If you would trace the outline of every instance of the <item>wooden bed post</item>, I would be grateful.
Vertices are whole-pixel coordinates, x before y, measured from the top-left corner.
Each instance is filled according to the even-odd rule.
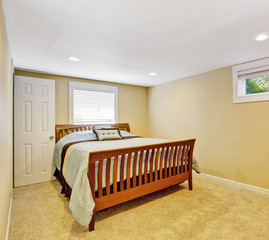
[[[93,200],[94,202],[95,200],[95,162],[90,162],[89,160],[89,165],[88,176],[91,189]],[[89,224],[89,231],[93,231],[94,230],[95,220],[95,214],[96,216],[95,212],[96,212],[94,208],[93,213],[91,220]]]
[[[188,182],[189,190],[192,190],[193,189],[192,182],[192,170],[190,170],[189,173],[189,177]]]
[[[94,229],[95,221],[95,217],[96,213],[94,209],[93,214],[91,220],[89,224],[89,231],[93,231]]]
[[[189,157],[188,155],[189,163],[189,170],[188,168],[189,172],[189,177],[188,182],[189,190],[192,190],[193,189],[192,178],[192,165],[193,151],[193,147],[194,149],[193,145],[190,149],[189,154],[188,152]],[[195,143],[195,140],[194,141]]]

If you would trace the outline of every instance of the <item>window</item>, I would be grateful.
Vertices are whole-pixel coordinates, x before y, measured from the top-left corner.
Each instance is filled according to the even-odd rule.
[[[266,59],[264,59],[240,65],[233,67],[233,102],[236,103],[250,102],[261,101],[269,101],[269,58]]]
[[[69,122],[76,124],[84,124],[107,123],[113,123],[117,122],[118,108],[118,88],[116,87],[101,85],[87,83],[75,82],[69,81]]]

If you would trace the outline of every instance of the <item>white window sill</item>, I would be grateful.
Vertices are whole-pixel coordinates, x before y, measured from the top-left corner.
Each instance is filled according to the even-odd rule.
[[[266,93],[248,94],[250,95],[239,96],[233,97],[233,103],[239,103],[252,102],[265,101],[269,101],[269,92],[264,92]]]

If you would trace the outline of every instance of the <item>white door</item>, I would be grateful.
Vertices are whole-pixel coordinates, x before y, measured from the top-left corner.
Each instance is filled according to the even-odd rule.
[[[52,159],[55,142],[55,81],[53,80],[44,79],[20,76],[15,76],[14,91],[14,183],[15,187],[48,181],[52,180]]]

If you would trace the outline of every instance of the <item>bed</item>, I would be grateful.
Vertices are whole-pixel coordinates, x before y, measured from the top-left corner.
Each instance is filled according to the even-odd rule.
[[[130,128],[128,123],[118,123],[111,126],[119,129],[122,136],[121,140],[97,141],[95,135],[91,130],[98,125],[56,125],[56,143],[53,160],[56,167],[56,176],[61,183],[63,187],[62,193],[65,193],[70,199],[69,208],[74,218],[82,225],[88,226],[90,231],[94,230],[96,212],[110,207],[160,190],[183,182],[188,181],[189,190],[192,190],[192,171],[193,151],[195,139],[180,141],[176,141],[148,138],[141,138],[130,133]]]

